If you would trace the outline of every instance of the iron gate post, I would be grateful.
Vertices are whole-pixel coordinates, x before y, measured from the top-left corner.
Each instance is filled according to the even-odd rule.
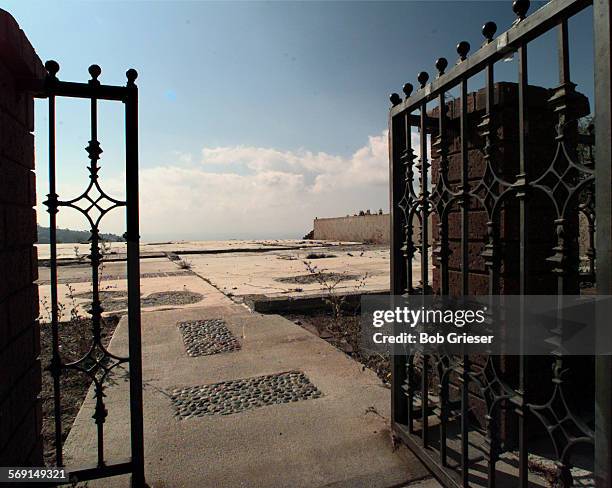
[[[611,31],[612,13],[609,0],[595,0],[593,7],[594,12],[595,110],[596,117],[595,128],[595,162],[596,234],[597,293],[607,295],[612,294],[612,249],[610,239],[612,232],[612,170],[611,135],[612,89],[611,78],[612,72],[610,48],[612,40]],[[597,488],[610,488],[612,484],[612,398],[612,356],[597,356],[596,362],[595,386],[596,390],[595,405],[595,475]],[[606,337],[604,331],[598,330],[598,335]]]
[[[126,152],[126,194],[128,285],[129,354],[130,360],[131,445],[133,470],[131,483],[133,488],[141,488],[145,486],[144,463],[144,442],[143,419],[141,337],[139,237],[138,154],[138,89],[135,83],[137,76],[136,70],[130,69],[126,74],[128,79],[127,86],[128,90],[125,104],[126,130],[125,134]]]
[[[403,224],[398,207],[399,202],[402,197],[404,179],[401,175],[403,167],[400,156],[400,144],[403,134],[411,129],[405,123],[403,118],[393,118],[389,117],[389,139],[390,175],[390,243],[391,247],[390,254],[390,293],[391,297],[402,294],[406,277],[401,248]],[[392,355],[392,375],[391,379],[392,385],[392,401],[391,412],[392,422],[406,424],[408,420],[408,407],[399,385],[405,384],[406,376],[406,360],[405,356]]]

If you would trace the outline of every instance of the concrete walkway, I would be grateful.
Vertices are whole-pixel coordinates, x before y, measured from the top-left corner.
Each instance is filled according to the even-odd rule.
[[[182,487],[292,487],[371,488],[401,486],[416,480],[420,486],[439,486],[432,481],[422,482],[429,475],[416,458],[404,448],[392,452],[388,426],[390,394],[375,375],[324,341],[280,316],[255,314],[230,300],[207,284],[210,288],[201,307],[143,313],[143,357],[145,448],[147,482],[153,488]],[[281,373],[289,371],[302,372],[320,394],[287,403],[276,403],[225,415],[179,417],[171,395],[180,389]],[[108,460],[129,456],[128,385],[124,371],[119,370],[105,393],[108,415],[105,425],[105,455]],[[190,358],[186,351],[178,322],[221,318],[240,344],[240,350]],[[90,393],[79,414],[65,445],[68,466],[95,462],[96,444],[95,425],[91,419],[94,402]],[[123,318],[111,343],[110,351],[120,354],[127,353],[127,321]],[[127,477],[122,476],[87,485],[110,487],[128,486]]]

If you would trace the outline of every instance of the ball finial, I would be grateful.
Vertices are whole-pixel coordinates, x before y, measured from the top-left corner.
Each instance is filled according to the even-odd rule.
[[[484,24],[482,28],[482,33],[488,43],[491,42],[497,30],[497,26],[495,22],[489,21]]]
[[[460,60],[463,61],[466,59],[471,46],[470,46],[469,42],[465,41],[462,41],[457,44],[457,52],[460,56]]]
[[[60,68],[59,64],[56,61],[52,60],[48,60],[45,64],[45,68],[50,76],[55,77],[58,72]]]
[[[403,93],[405,94],[406,98],[409,98],[413,90],[413,85],[410,83],[405,83],[403,87]]]
[[[97,80],[101,73],[101,69],[99,65],[93,64],[88,68],[88,72],[89,72],[92,78],[92,80]]]
[[[438,71],[438,76],[439,76],[443,75],[448,65],[448,62],[446,58],[442,57],[436,60],[435,66]]]
[[[530,0],[514,0],[513,5],[512,3],[512,8],[514,12],[517,16],[519,20],[523,20],[525,18],[530,7]]]
[[[392,93],[389,98],[393,107],[401,103],[401,97],[396,93]]]
[[[138,74],[136,70],[132,68],[132,69],[127,70],[126,75],[128,81],[128,85],[133,85],[138,76]]]
[[[417,79],[419,81],[420,85],[421,88],[425,87],[426,84],[429,79],[429,75],[427,72],[423,71],[419,73]]]

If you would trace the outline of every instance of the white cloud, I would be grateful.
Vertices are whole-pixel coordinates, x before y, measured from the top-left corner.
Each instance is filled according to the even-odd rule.
[[[200,239],[300,237],[312,229],[312,220],[316,217],[327,217],[351,214],[363,209],[388,209],[388,164],[387,131],[369,137],[367,143],[348,158],[321,152],[317,153],[304,150],[283,151],[272,148],[243,146],[204,148],[201,153],[201,161],[181,153],[178,161],[167,165],[142,169],[140,175],[140,200],[141,234],[144,239]],[[123,216],[119,213],[109,218],[102,230],[122,232]],[[106,183],[112,188],[120,189],[123,182],[119,179],[112,181]]]

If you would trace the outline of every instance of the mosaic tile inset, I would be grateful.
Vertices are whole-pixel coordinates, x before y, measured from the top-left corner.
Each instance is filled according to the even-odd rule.
[[[268,405],[287,403],[310,399],[319,398],[322,394],[310,381],[304,373],[299,371],[290,371],[275,374],[222,382],[213,384],[177,389],[172,392],[171,399],[178,419],[211,415],[228,415]]]
[[[188,355],[194,357],[209,355],[225,352],[237,351],[241,348],[240,343],[238,340],[227,327],[224,321],[220,319],[210,319],[208,320],[200,320],[180,322],[177,325],[183,337],[183,341]]]

